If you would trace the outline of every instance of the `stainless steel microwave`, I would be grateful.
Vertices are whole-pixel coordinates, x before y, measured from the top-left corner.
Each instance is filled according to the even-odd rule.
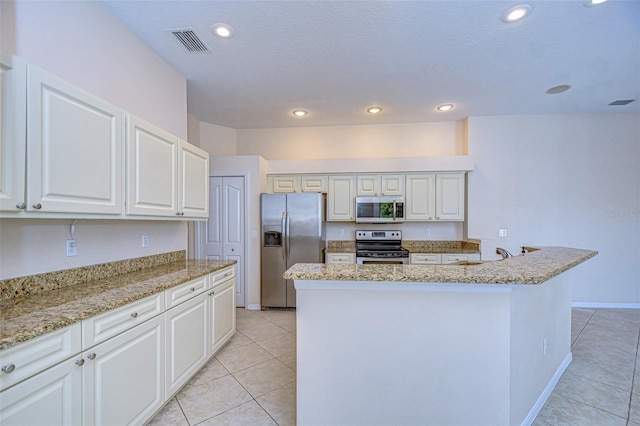
[[[356,223],[398,223],[404,221],[404,197],[398,196],[381,196],[379,197],[356,197],[355,201]]]

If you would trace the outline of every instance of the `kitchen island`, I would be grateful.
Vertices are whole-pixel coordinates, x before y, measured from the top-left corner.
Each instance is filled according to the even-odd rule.
[[[500,261],[461,265],[376,265],[296,264],[284,274],[285,278],[294,280],[297,294],[297,424],[419,424],[424,425],[531,424],[571,359],[570,342],[572,268],[596,255],[595,251],[555,247],[528,248],[529,253]]]

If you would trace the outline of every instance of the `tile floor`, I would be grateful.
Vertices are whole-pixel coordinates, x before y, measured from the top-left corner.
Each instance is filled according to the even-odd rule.
[[[295,336],[295,311],[251,311],[237,309],[237,334],[165,407],[149,424],[156,425],[295,425],[295,373],[296,369]],[[640,310],[575,308],[572,315],[572,344],[573,360],[535,421],[534,426],[587,425],[607,425],[640,426]]]

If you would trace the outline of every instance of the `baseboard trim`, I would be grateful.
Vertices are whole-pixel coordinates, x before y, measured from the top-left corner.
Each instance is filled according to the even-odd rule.
[[[246,308],[248,310],[261,310],[261,305],[257,304],[248,304]]]
[[[523,426],[528,426],[532,425],[535,419],[548,399],[566,369],[572,361],[572,354],[570,351],[563,360],[542,393],[541,394],[536,402],[531,409],[529,413],[522,423]]]
[[[625,309],[640,309],[640,303],[611,303],[607,302],[603,303],[595,302],[572,302],[572,308],[602,308]]]

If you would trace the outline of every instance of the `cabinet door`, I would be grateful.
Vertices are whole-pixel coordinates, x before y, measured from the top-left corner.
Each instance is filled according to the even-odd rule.
[[[27,133],[29,152],[27,163],[27,210],[50,212],[115,214],[122,214],[122,128],[123,114],[121,110],[37,68],[28,67],[28,100]]]
[[[179,199],[178,210],[181,216],[193,218],[208,218],[209,198],[209,155],[206,151],[180,140],[179,159]]]
[[[358,175],[356,179],[356,183],[357,191],[356,189],[357,196],[376,196],[380,195],[380,176],[376,175]]]
[[[173,308],[168,310],[165,314],[166,346],[166,368],[165,375],[166,379],[165,392],[166,397],[173,395],[181,386],[187,382],[208,359],[207,330],[208,315],[207,310],[208,294],[204,293],[199,296]]]
[[[273,176],[273,182],[272,193],[295,193],[300,192],[300,176],[288,175],[283,176]]]
[[[435,174],[414,174],[406,176],[405,221],[427,221],[434,220],[435,214]]]
[[[301,175],[301,188],[302,192],[317,192],[326,193],[327,191],[328,180],[327,176],[305,175]]]
[[[460,221],[464,220],[464,206],[465,186],[464,173],[449,173],[445,174],[436,174],[436,219],[446,221]]]
[[[208,293],[210,297],[210,314],[209,319],[211,327],[210,329],[209,346],[209,356],[218,351],[233,335],[236,329],[235,306],[235,293],[236,279],[231,279],[215,287]]]
[[[178,140],[172,135],[133,116],[128,116],[127,129],[127,171],[128,178],[127,215],[172,216],[178,215],[177,202],[177,168]]]
[[[77,366],[76,361],[82,362],[81,358],[77,356],[50,368],[0,393],[0,422],[3,426],[50,425],[80,425],[82,418],[82,369],[81,364]]]
[[[404,175],[381,175],[380,181],[381,185],[380,195],[387,196],[405,196],[404,185]]]
[[[355,216],[354,212],[355,206],[355,180],[354,176],[329,176],[329,182],[327,206],[327,221],[355,221]]]
[[[0,55],[0,211],[23,211],[26,207],[25,189],[26,143],[26,79],[27,75],[26,64],[15,57]]]
[[[163,316],[159,315],[146,322],[84,352],[82,357],[85,361],[82,381],[83,387],[83,425],[110,425],[143,424],[164,402],[164,337]]]

